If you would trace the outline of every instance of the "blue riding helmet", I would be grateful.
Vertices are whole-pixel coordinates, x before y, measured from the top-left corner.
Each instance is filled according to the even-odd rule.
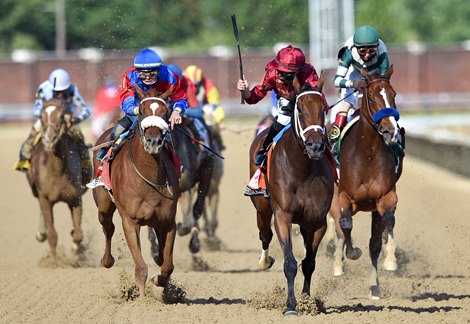
[[[144,71],[148,70],[149,71],[158,69],[161,67],[162,63],[161,57],[153,50],[149,48],[144,48],[146,49],[141,50],[136,56],[134,60],[134,67],[139,70]]]
[[[167,66],[169,67],[168,68],[175,73],[181,78],[183,77],[183,75],[182,71],[179,66],[178,66],[175,64],[171,64]]]

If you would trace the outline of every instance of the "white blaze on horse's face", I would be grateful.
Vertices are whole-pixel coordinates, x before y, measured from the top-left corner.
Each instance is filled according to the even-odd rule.
[[[163,99],[156,97],[147,97],[147,98],[142,99],[141,104],[146,101],[151,100],[158,101],[156,102],[152,102],[149,107],[152,111],[152,116],[148,116],[143,119],[140,124],[143,131],[144,130],[152,126],[157,127],[164,131],[162,132],[166,132],[169,130],[169,126],[164,119],[159,116],[156,116],[157,110],[162,103],[165,107],[167,107],[166,103]],[[160,104],[158,103],[159,100]]]
[[[385,89],[386,88],[382,88],[381,92],[380,90],[380,94],[381,94],[383,98],[385,103],[385,107],[383,108],[386,108],[391,107],[390,103],[389,103]]]
[[[399,128],[396,119],[392,116],[388,116],[390,117],[386,117],[394,127],[394,132],[392,136],[392,141],[395,142],[398,135],[398,132]],[[385,88],[381,88],[383,89],[379,92],[384,100],[385,106],[382,108],[388,108],[392,107],[388,99],[387,94]]]

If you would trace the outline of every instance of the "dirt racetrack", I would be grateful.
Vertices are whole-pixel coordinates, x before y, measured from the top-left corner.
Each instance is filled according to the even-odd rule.
[[[370,227],[369,214],[359,214],[354,217],[353,238],[364,253],[358,261],[347,261],[346,275],[339,278],[332,277],[332,259],[327,256],[323,246],[317,258],[317,268],[313,276],[312,293],[313,302],[305,305],[299,317],[283,317],[282,312],[285,302],[286,281],[283,272],[283,259],[276,236],[271,246],[276,262],[271,270],[264,272],[258,270],[258,259],[261,251],[254,210],[249,199],[242,195],[248,172],[246,158],[253,131],[237,133],[233,131],[254,128],[255,120],[229,120],[224,135],[226,146],[225,172],[222,180],[218,235],[221,241],[220,250],[212,251],[205,243],[195,259],[187,248],[189,237],[177,237],[174,250],[175,268],[172,278],[178,302],[165,305],[160,290],[147,282],[148,297],[132,300],[134,265],[122,233],[119,215],[115,214],[116,233],[114,237],[113,254],[117,260],[113,268],[105,269],[99,264],[104,248],[104,238],[90,190],[84,196],[83,226],[87,251],[82,259],[76,259],[71,252],[71,217],[64,204],[57,205],[55,211],[59,242],[59,259],[53,260],[48,256],[48,243],[39,243],[34,239],[38,224],[39,206],[31,193],[24,174],[11,170],[21,144],[31,124],[16,124],[0,125],[1,166],[0,303],[0,323],[270,323],[274,322],[321,323],[470,323],[470,181],[409,156],[405,158],[404,172],[398,186],[399,203],[396,218],[395,234],[400,268],[393,274],[379,268],[383,299],[376,301],[368,300],[368,281],[370,265],[368,250]],[[145,230],[141,232],[143,251],[151,276],[160,270],[151,259]],[[299,263],[304,253],[300,237],[294,237],[296,258]],[[299,301],[303,274],[299,271],[296,280],[296,294]],[[90,134],[85,124],[85,135]]]

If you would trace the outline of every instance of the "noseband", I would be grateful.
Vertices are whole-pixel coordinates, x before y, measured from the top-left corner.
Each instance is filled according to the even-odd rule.
[[[138,129],[141,140],[144,141],[145,139],[144,131],[150,127],[157,127],[161,129],[163,133],[163,137],[169,130],[169,126],[167,122],[163,118],[159,116],[152,115],[145,118],[139,121],[139,125]],[[168,110],[167,103],[162,98],[156,97],[148,97],[141,100],[140,105],[145,102],[150,100],[157,101],[150,104],[150,109],[152,109],[154,114],[159,106],[158,102],[162,103]]]
[[[324,138],[325,136],[325,129],[324,125],[310,125],[308,126],[304,129],[301,124],[300,121],[299,113],[297,108],[300,97],[310,94],[311,95],[318,95],[322,98],[322,93],[317,91],[307,91],[298,95],[296,99],[295,107],[294,112],[295,132],[297,136],[298,137],[302,139],[302,143],[305,144],[306,139],[305,134],[306,133],[311,130],[317,131],[317,132],[321,133]]]

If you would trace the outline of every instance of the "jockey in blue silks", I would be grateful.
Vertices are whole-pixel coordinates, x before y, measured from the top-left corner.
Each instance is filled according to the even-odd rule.
[[[172,103],[172,112],[169,119],[170,127],[173,128],[174,124],[180,124],[182,120],[181,115],[188,109],[187,96],[180,77],[162,63],[161,57],[153,50],[149,48],[145,48],[138,53],[134,60],[134,65],[125,72],[121,78],[121,89],[120,93],[121,109],[125,115],[113,128],[110,134],[109,140],[114,141],[132,125],[137,118],[140,100],[136,91],[137,86],[145,92],[154,87],[159,93],[165,93],[168,89],[173,88],[169,96]],[[103,147],[95,156],[102,161],[110,147]],[[103,184],[98,177],[89,184],[90,189]]]

